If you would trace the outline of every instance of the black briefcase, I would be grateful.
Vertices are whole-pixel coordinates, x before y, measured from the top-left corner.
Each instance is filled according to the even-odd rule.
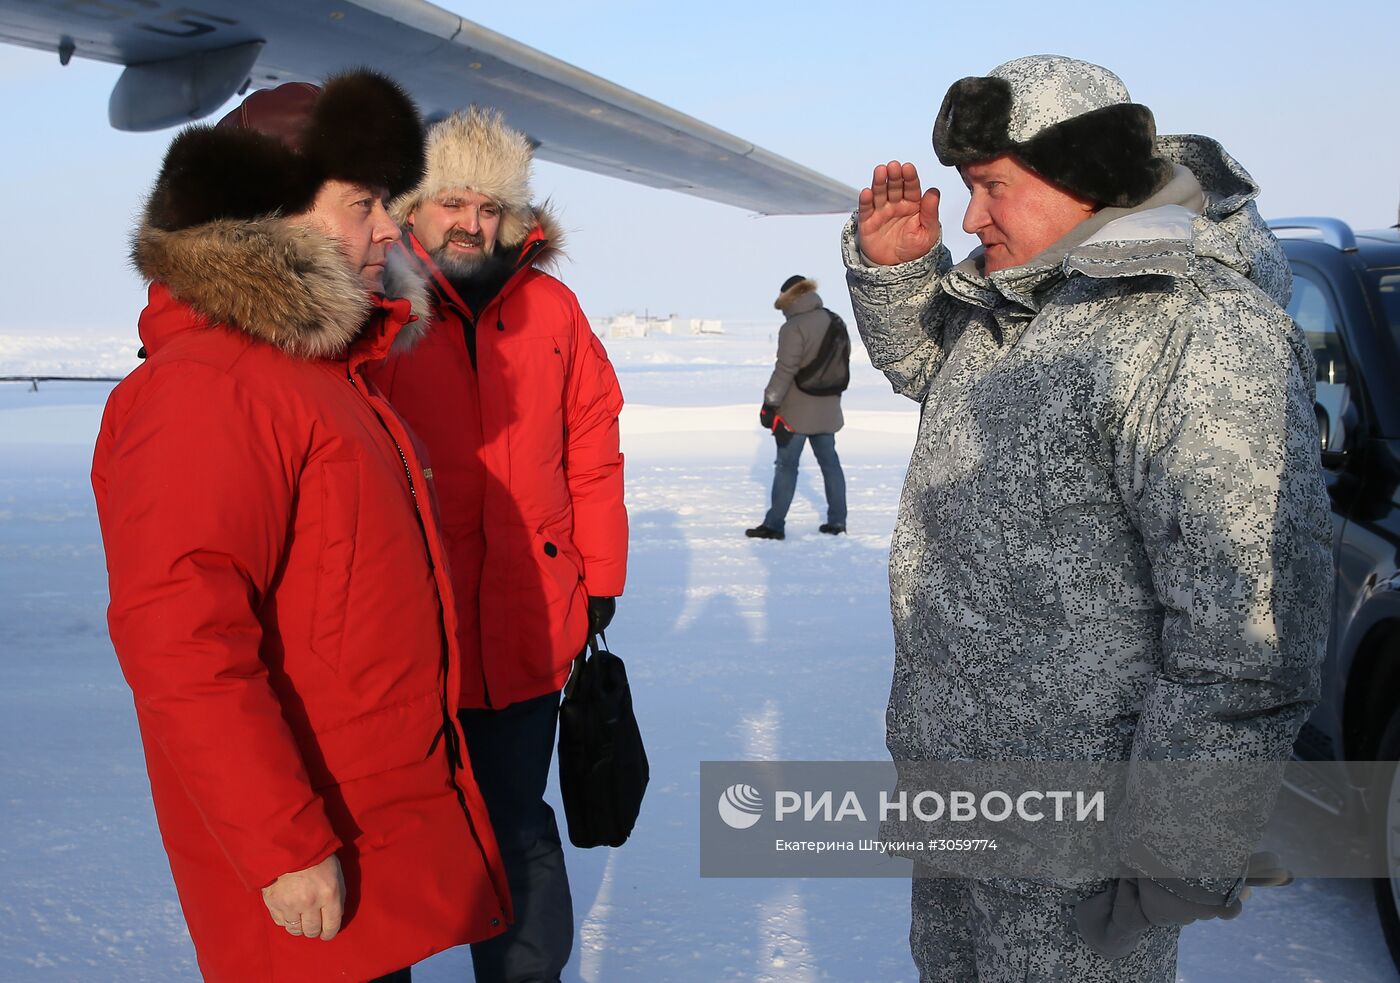
[[[570,842],[577,847],[622,846],[634,827],[649,778],[649,766],[632,703],[624,662],[594,636],[576,659],[560,705],[559,742],[559,777]]]

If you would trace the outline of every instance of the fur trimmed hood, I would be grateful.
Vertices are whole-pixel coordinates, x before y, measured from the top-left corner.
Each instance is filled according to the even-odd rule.
[[[539,268],[552,267],[558,269],[565,255],[564,246],[566,235],[550,202],[546,201],[533,207],[529,213],[532,220],[522,242],[535,227],[539,228],[543,245],[532,255],[531,264]]]
[[[164,231],[145,221],[133,238],[132,261],[138,272],[148,281],[163,283],[175,299],[187,304],[212,324],[226,324],[299,358],[342,358],[362,332],[374,305],[332,238],[274,217],[243,221],[223,219],[176,231]],[[427,328],[429,307],[425,285],[400,261],[393,260],[394,249],[385,272],[385,296],[408,300],[417,319],[401,329],[394,347],[410,344]]]
[[[785,313],[799,298],[816,292],[818,282],[809,278],[804,278],[780,293],[774,303],[774,308]]]
[[[408,217],[422,201],[455,190],[471,190],[493,199],[503,210],[496,242],[505,249],[520,246],[533,227],[531,179],[534,146],[525,134],[506,125],[499,111],[473,105],[436,123],[428,131],[425,150],[426,164],[423,179],[415,188],[397,197],[390,205],[390,213],[401,226],[407,226]]]

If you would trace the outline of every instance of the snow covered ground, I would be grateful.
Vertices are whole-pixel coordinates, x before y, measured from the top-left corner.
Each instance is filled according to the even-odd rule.
[[[819,536],[821,489],[809,456],[784,543],[746,540],[741,530],[762,518],[771,471],[771,445],[755,427],[756,405],[771,362],[772,331],[756,329],[740,335],[609,340],[629,403],[623,423],[632,529],[630,582],[608,639],[627,661],[654,774],[640,824],[623,849],[568,852],[577,923],[576,955],[565,978],[572,981],[900,981],[916,979],[907,954],[908,884],[895,879],[715,880],[698,875],[699,762],[753,758],[866,760],[883,758],[882,719],[891,659],[884,558],[918,410],[892,394],[868,364],[857,364],[839,448],[851,488],[850,536]],[[91,446],[109,384],[0,384],[0,981],[184,980],[198,976],[154,823],[130,699],[105,635],[105,569],[87,476]],[[1365,882],[1313,881],[1256,894],[1237,921],[1193,926],[1183,936],[1179,978],[1190,983],[1365,983],[1395,979]],[[0,374],[118,374],[131,364],[135,341],[0,337]],[[470,979],[469,956],[459,949],[434,957],[414,971],[419,982]]]

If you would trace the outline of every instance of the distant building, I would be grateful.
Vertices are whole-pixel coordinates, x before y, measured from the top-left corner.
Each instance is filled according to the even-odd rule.
[[[599,336],[607,338],[639,338],[654,334],[674,335],[678,334],[701,335],[724,335],[723,322],[718,319],[682,319],[673,314],[666,316],[637,315],[631,311],[598,320],[594,325],[594,330]]]
[[[644,320],[631,313],[625,313],[600,320],[595,325],[595,331],[601,336],[607,338],[622,338],[645,337],[647,332]]]

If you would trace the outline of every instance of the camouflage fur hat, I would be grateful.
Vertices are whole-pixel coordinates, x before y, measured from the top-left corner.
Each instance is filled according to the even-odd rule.
[[[393,200],[389,211],[401,226],[424,199],[435,198],[449,191],[473,191],[492,199],[502,211],[496,243],[508,249],[521,244],[536,222],[532,208],[530,182],[533,159],[533,144],[523,133],[507,126],[498,111],[473,105],[434,124],[427,133],[425,174],[417,187]]]
[[[1123,81],[1102,66],[1056,55],[1034,55],[1007,62],[983,77],[967,77],[956,82],[948,89],[935,123],[933,142],[938,158],[945,166],[958,166],[1010,154],[1043,177],[1101,205],[1129,208],[1143,202],[1171,178],[1172,165],[1154,155],[1155,121],[1149,108],[1132,102]]]

